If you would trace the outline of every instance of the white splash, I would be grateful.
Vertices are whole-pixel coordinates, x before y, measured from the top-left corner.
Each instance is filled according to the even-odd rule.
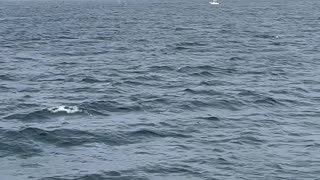
[[[69,114],[80,112],[81,112],[83,111],[76,106],[59,106],[57,107],[48,108],[49,111],[53,113],[64,112],[68,113]]]

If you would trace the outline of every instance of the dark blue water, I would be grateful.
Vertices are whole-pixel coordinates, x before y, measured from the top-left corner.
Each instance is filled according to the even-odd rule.
[[[320,178],[320,0],[315,0],[254,0],[221,0],[219,6],[211,6],[207,0],[142,0],[107,0],[75,0],[55,1],[54,0],[0,1],[0,180],[100,180],[109,179],[142,180],[208,180],[263,179],[314,180]]]

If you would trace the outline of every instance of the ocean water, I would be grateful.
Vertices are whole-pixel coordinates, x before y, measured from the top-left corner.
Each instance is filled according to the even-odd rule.
[[[205,0],[68,0],[61,1],[46,0],[0,0],[0,180],[211,180],[251,180],[255,179],[274,180],[314,180],[320,178],[320,0],[221,0],[219,6],[212,6]]]

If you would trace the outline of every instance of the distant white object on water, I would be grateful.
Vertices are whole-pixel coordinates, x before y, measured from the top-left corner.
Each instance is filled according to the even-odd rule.
[[[215,5],[219,5],[219,1],[218,3],[217,0],[212,0],[212,2],[209,2],[210,4]]]

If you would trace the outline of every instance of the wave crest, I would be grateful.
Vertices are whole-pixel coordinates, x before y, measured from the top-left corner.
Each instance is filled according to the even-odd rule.
[[[65,112],[68,114],[78,113],[79,112],[84,112],[81,109],[76,106],[57,106],[59,107],[54,107],[48,108],[48,111],[52,113]]]

